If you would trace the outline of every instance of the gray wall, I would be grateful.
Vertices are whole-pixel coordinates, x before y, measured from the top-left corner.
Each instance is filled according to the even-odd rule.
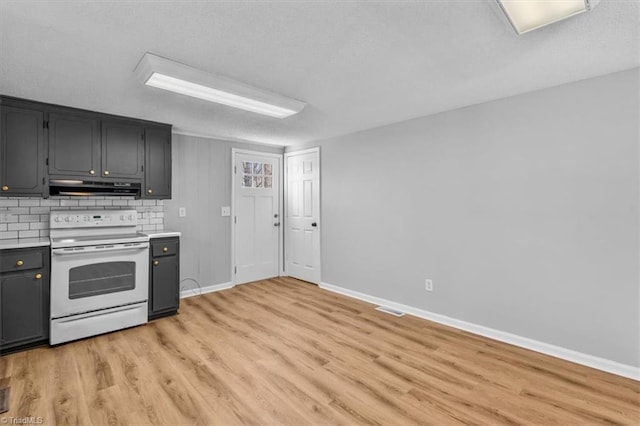
[[[284,148],[248,144],[173,134],[173,189],[172,200],[165,200],[165,230],[182,231],[181,249],[181,289],[195,289],[195,282],[185,279],[190,278],[197,280],[202,287],[225,283],[231,281],[230,271],[231,265],[231,217],[221,217],[220,207],[231,205],[231,149],[237,148],[276,153],[282,153]],[[179,217],[179,207],[186,207],[187,217]]]
[[[345,136],[305,146],[321,146],[322,204],[322,280],[328,283],[622,363],[640,366],[639,335],[639,99],[638,69],[635,69]],[[427,293],[424,289],[424,278],[434,279],[435,292]]]

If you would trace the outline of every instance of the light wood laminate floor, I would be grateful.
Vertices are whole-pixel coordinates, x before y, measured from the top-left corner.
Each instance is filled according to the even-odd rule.
[[[372,305],[338,295],[290,278],[278,278],[183,300],[180,315],[154,321],[146,325],[51,348],[39,348],[2,357],[0,367],[0,385],[11,385],[10,411],[0,417],[42,416],[44,424],[105,425],[182,424],[222,425],[241,424],[316,425],[361,424],[401,425],[420,424],[640,424],[640,383],[409,316],[398,318],[374,310]]]

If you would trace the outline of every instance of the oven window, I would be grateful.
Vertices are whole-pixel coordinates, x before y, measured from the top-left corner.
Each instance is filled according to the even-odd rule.
[[[114,262],[96,263],[88,265],[81,266],[70,269],[69,274],[69,299],[75,299],[94,296],[111,293],[131,290],[135,288],[135,262],[129,261]]]

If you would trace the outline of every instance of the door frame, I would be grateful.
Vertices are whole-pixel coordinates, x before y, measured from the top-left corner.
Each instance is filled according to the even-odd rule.
[[[279,217],[281,225],[278,234],[278,272],[279,276],[284,275],[284,245],[283,243],[284,239],[283,235],[284,231],[284,221],[283,172],[283,155],[279,154],[236,148],[232,148],[231,163],[231,214],[230,218],[231,222],[231,262],[230,269],[232,285],[237,286],[235,269],[236,263],[236,225],[235,221],[236,213],[236,199],[235,195],[236,185],[236,158],[238,154],[256,155],[270,157],[276,159],[279,165],[279,169],[278,178],[280,183],[278,189],[280,217]]]
[[[320,185],[320,192],[318,195],[319,202],[318,211],[318,218],[317,220],[321,225],[318,229],[319,235],[319,262],[318,267],[320,271],[320,282],[315,284],[320,285],[322,281],[322,240],[321,236],[322,223],[321,219],[322,211],[321,175],[322,171],[321,166],[320,146],[316,147],[300,150],[285,152],[283,160],[283,177],[282,185],[284,189],[283,210],[283,216],[282,216],[284,224],[283,233],[283,238],[286,231],[287,223],[286,224],[287,216],[286,212],[288,196],[288,177],[286,169],[287,169],[287,158],[298,155],[302,155],[314,152],[318,154],[318,178]],[[283,269],[281,275],[286,275],[286,258],[285,256],[287,248],[283,246],[282,255],[282,267]]]

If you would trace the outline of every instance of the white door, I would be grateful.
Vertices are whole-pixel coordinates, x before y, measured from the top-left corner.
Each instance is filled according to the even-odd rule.
[[[244,151],[234,151],[234,189],[234,255],[233,282],[239,284],[279,276],[280,226],[280,155],[255,153]]]
[[[285,241],[285,272],[290,276],[314,283],[319,284],[321,279],[320,260],[320,184],[319,161],[319,148],[285,154],[286,194]]]

